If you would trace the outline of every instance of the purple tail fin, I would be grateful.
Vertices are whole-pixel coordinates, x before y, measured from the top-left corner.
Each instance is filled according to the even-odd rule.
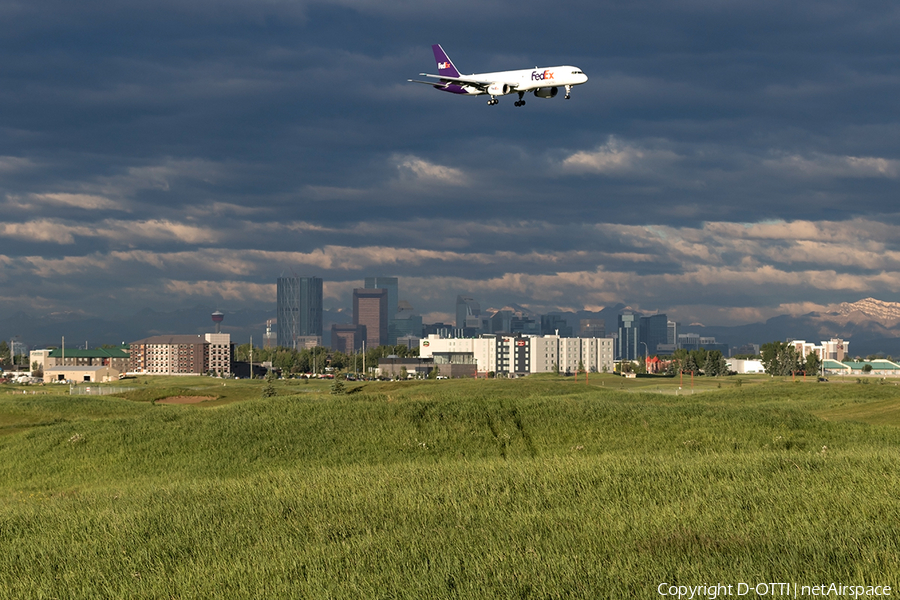
[[[438,74],[442,76],[455,77],[459,77],[460,74],[447,55],[439,44],[436,44],[432,46],[435,58],[437,64]]]

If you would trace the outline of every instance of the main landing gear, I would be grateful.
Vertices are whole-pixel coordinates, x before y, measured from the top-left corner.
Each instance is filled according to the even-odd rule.
[[[566,93],[564,99],[566,99],[566,100],[570,99],[570,93],[573,86],[571,85],[565,85]]]
[[[519,98],[520,99],[513,104],[517,107],[524,106],[526,103],[524,99],[523,100],[524,94],[525,93],[520,91],[519,93],[518,91]]]
[[[499,100],[492,96],[490,100],[487,101],[487,104],[490,105],[495,105],[499,103]]]

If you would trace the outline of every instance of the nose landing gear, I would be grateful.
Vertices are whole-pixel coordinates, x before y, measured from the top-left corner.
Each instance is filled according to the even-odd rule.
[[[570,99],[570,93],[573,86],[571,85],[565,85],[566,93],[564,98],[567,100]]]

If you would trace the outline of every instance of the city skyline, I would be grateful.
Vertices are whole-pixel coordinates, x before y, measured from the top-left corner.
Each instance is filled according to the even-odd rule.
[[[151,305],[183,308],[206,302],[225,312],[274,305],[278,272],[311,272],[325,280],[323,309],[350,307],[353,289],[374,272],[403,279],[402,294],[428,322],[455,322],[455,297],[470,294],[484,307],[518,304],[534,312],[597,310],[620,302],[642,313],[659,312],[684,323],[739,326],[783,314],[799,315],[866,298],[900,299],[900,218],[894,197],[900,178],[897,112],[898,12],[888,3],[862,5],[804,0],[785,6],[741,0],[723,5],[655,0],[638,4],[573,2],[551,12],[540,2],[393,4],[347,1],[282,3],[229,0],[224,4],[159,2],[118,6],[41,0],[10,4],[1,23],[0,161],[0,314],[124,316]],[[431,45],[440,42],[460,68],[499,71],[531,64],[577,64],[590,78],[568,101],[533,98],[517,109],[507,96],[495,107],[406,82],[409,77],[434,68]],[[566,35],[518,42],[536,23]],[[461,33],[445,13],[466,14],[472,26]]]

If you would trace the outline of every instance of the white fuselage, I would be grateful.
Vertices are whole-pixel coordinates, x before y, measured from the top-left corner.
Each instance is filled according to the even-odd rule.
[[[489,94],[494,95],[501,95],[520,92],[527,92],[544,88],[573,86],[585,83],[588,79],[581,69],[573,66],[557,66],[553,67],[538,67],[531,69],[461,75],[456,79],[468,94],[477,95]],[[478,87],[466,85],[466,81],[482,83],[489,82],[495,84],[488,92]]]

